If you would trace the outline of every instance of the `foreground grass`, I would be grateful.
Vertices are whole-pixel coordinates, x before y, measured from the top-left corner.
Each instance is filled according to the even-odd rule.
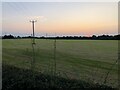
[[[59,76],[52,76],[43,74],[43,73],[32,71],[28,69],[22,69],[12,66],[3,64],[3,81],[2,85],[3,83],[2,89],[4,90],[8,90],[25,89],[27,90],[32,89],[39,89],[41,90],[46,88],[50,90],[52,90],[54,88],[69,89],[72,88],[81,89],[83,90],[87,88],[102,89],[108,90],[112,90],[113,88],[109,86],[96,84],[89,82],[89,81],[87,82],[79,80],[72,79],[70,80],[71,79],[66,79]]]
[[[105,84],[109,86],[116,87],[117,87],[118,81],[118,65],[114,63],[117,60],[118,56],[118,50],[117,45],[118,45],[117,41],[109,40],[110,41],[104,40],[57,40],[56,59],[57,68],[56,66],[57,73],[59,73],[61,77],[66,78],[86,81],[90,81],[95,83],[99,83],[101,85],[103,84],[107,72],[110,71],[110,73],[108,76],[107,81]],[[31,40],[29,39],[13,39],[9,40],[3,40],[2,42],[3,46],[2,48],[3,50],[2,55],[3,59],[3,63],[17,67],[23,69],[29,69],[31,68],[32,52]],[[54,44],[54,40],[38,40],[40,39],[36,40],[35,51],[35,62],[34,67],[35,65],[35,71],[49,74],[50,75],[51,75],[54,68]],[[111,66],[113,66],[114,64],[114,66],[111,71]]]

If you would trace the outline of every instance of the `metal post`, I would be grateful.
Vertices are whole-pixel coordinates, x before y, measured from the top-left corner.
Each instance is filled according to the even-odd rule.
[[[32,44],[33,57],[33,60],[31,62],[31,70],[33,71],[35,67],[34,68],[35,64],[35,39],[34,26],[34,22],[35,24],[36,20],[30,20],[30,22],[32,22],[33,35]]]

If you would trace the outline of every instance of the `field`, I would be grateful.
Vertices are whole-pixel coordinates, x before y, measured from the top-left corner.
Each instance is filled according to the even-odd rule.
[[[54,74],[61,77],[66,78],[78,80],[82,80],[84,81],[96,83],[103,84],[113,87],[117,87],[118,83],[118,63],[116,63],[116,62],[118,58],[118,41],[116,40],[57,40],[56,43],[56,51],[54,45],[55,44],[54,40],[44,39],[36,39],[35,49],[35,53],[33,53],[32,45],[31,43],[31,39],[5,39],[3,40],[2,41],[2,63],[6,65],[9,65],[14,66],[18,68],[25,69],[30,69],[34,67],[34,71],[40,72],[45,74],[48,75],[54,75]],[[34,63],[32,62],[33,58],[33,56],[35,61]]]

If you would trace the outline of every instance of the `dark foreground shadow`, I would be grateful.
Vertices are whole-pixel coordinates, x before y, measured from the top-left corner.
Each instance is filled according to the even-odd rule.
[[[115,89],[109,86],[96,84],[85,82],[86,81],[76,80],[67,79],[57,76],[52,76],[43,74],[39,72],[34,72],[30,70],[25,69],[21,69],[13,66],[7,65],[4,64],[2,67],[2,90],[15,90],[19,89],[21,90],[25,89],[24,90],[32,89],[43,90],[45,89],[50,90],[57,89],[57,90],[59,89],[64,90],[62,89],[70,90],[68,89],[83,90],[87,90],[85,89],[94,90],[118,90],[116,89]]]

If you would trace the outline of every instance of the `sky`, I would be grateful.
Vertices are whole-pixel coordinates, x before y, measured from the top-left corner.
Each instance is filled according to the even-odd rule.
[[[35,35],[37,36],[41,36],[46,35],[46,32],[49,36],[60,35],[58,36],[67,35],[79,35],[84,36],[99,35],[106,34],[113,35],[118,34],[118,4],[115,2],[3,2],[2,5],[2,34],[10,34],[23,36],[32,34],[32,23],[28,21],[33,20],[37,20],[37,22],[35,24]]]

